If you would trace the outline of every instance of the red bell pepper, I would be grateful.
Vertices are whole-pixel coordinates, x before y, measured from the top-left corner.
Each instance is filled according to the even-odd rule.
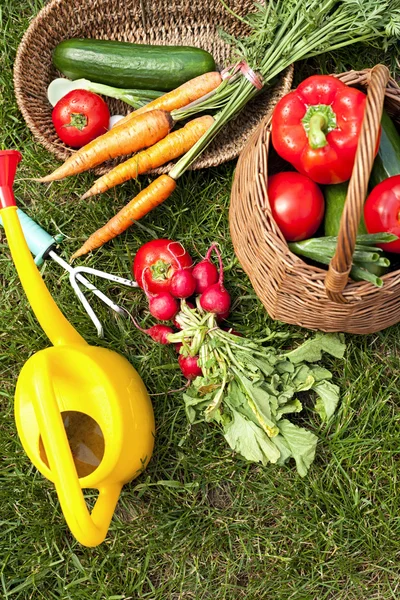
[[[366,103],[366,95],[354,88],[348,86],[332,76],[324,75],[316,75],[308,78],[299,85],[297,89],[283,97],[278,103],[274,111],[272,121],[272,144],[279,155],[294,166],[299,172],[308,176],[317,183],[324,184],[340,183],[349,179],[352,171]]]

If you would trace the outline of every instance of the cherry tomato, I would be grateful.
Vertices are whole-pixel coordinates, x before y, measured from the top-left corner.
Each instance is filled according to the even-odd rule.
[[[366,226],[368,233],[374,233],[387,232],[392,233],[400,238],[400,175],[396,175],[385,180],[376,186],[369,195],[364,206],[364,217]],[[381,248],[389,252],[400,253],[400,239],[393,242],[379,245]]]
[[[268,196],[273,218],[287,241],[299,241],[311,237],[318,229],[322,221],[324,213],[324,199],[321,190],[309,177],[296,172],[281,172],[268,178]]]
[[[98,95],[85,90],[72,90],[61,99],[55,106],[52,113],[52,118],[57,134],[64,143],[75,148],[79,148],[85,145],[108,130],[110,115],[108,107],[105,101]]]
[[[170,281],[174,273],[180,269],[191,268],[193,264],[192,259],[180,243],[167,239],[157,239],[149,242],[140,247],[136,255],[133,264],[133,275],[140,287],[144,288],[144,280],[149,292],[157,294],[157,293],[169,291]]]

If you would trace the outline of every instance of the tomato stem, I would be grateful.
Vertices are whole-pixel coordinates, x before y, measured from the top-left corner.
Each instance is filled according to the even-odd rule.
[[[80,131],[81,131],[87,126],[88,122],[87,116],[81,113],[70,113],[70,117],[71,117],[69,124],[65,124],[64,127],[74,127]]]
[[[153,264],[150,268],[152,279],[159,281],[164,281],[168,278],[168,274],[171,268],[171,264],[166,262],[160,259]]]

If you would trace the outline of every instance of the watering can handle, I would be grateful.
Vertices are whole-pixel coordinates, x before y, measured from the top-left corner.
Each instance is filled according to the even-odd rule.
[[[113,484],[99,488],[99,495],[91,514],[88,510],[79,481],[60,411],[52,383],[48,375],[49,371],[49,366],[44,352],[38,352],[36,356],[39,361],[36,365],[33,382],[35,391],[32,400],[47,457],[61,506],[66,520],[72,532],[78,541],[85,546],[92,547],[96,546],[103,541],[107,533],[122,486],[118,484]],[[48,398],[46,403],[39,401],[44,397]]]

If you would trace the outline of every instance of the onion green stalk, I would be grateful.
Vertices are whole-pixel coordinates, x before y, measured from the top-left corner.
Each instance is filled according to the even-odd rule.
[[[152,100],[162,96],[164,92],[152,90],[122,89],[109,86],[98,83],[92,82],[86,79],[80,79],[72,81],[64,78],[57,78],[51,82],[48,88],[47,93],[49,101],[53,107],[66,94],[73,90],[82,89],[98,94],[117,99],[122,101],[137,109],[143,106]]]
[[[253,70],[259,74],[264,86],[269,86],[274,78],[292,63],[299,60],[335,50],[356,43],[376,44],[386,49],[400,38],[400,0],[270,0],[264,4],[256,3],[257,10],[245,17],[235,16],[250,27],[251,32],[249,36],[240,38],[224,35],[234,48],[237,59],[246,61]],[[190,117],[200,112],[217,110],[214,123],[196,144],[177,163],[169,173],[175,179],[179,178],[211,142],[226,123],[237,116],[244,107],[259,91],[243,76],[225,80],[214,92],[193,105],[172,112],[175,121]],[[232,13],[223,0],[220,2]]]
[[[374,244],[388,243],[396,240],[398,236],[388,233],[378,233],[376,234],[365,234],[357,236],[350,277],[356,281],[366,280],[378,287],[382,287],[384,281],[374,272],[377,267],[381,267],[386,268],[390,266],[390,260],[381,256],[382,250]],[[312,238],[297,242],[288,243],[289,249],[295,254],[328,266],[335,253],[338,237],[332,236],[319,238]]]

